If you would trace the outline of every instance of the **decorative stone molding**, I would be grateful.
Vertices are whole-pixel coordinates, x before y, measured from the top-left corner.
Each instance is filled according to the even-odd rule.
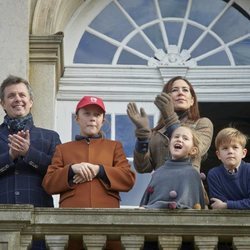
[[[49,35],[55,33],[59,31],[63,31],[73,14],[82,4],[86,2],[86,0],[72,0],[68,1],[54,0],[37,0],[34,8],[34,12],[31,19],[31,33],[35,35]]]
[[[167,53],[165,53],[162,49],[158,49],[156,53],[155,53],[153,58],[152,56],[148,62],[148,66],[180,66],[193,67],[197,66],[196,60],[192,59],[191,60],[191,56],[187,49],[186,51],[185,49],[180,52],[178,46],[174,45],[169,45]]]
[[[64,35],[61,32],[56,34],[48,36],[38,36],[30,35],[30,63],[34,62],[38,62],[46,64],[54,64],[56,68],[56,75],[57,83],[60,78],[62,74],[64,69],[63,48],[63,39]]]
[[[250,90],[250,67],[201,67],[197,68],[179,67],[152,67],[134,66],[129,67],[121,66],[117,67],[111,66],[99,66],[85,65],[87,66],[69,67],[65,68],[64,74],[59,83],[59,89],[57,97],[57,101],[70,100],[79,100],[84,94],[97,95],[102,97],[107,101],[135,101],[152,102],[157,94],[161,91],[162,87],[166,81],[175,76],[180,75],[186,77],[193,85],[200,102],[249,102]]]

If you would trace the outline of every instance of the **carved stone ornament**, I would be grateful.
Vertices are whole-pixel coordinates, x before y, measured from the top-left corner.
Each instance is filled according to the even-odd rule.
[[[151,57],[148,62],[148,66],[180,66],[193,67],[197,66],[196,61],[193,59],[191,59],[191,56],[188,50],[182,50],[180,54],[179,49],[176,45],[170,45],[168,48],[168,50],[167,55],[162,49],[158,49],[154,55],[154,57]]]

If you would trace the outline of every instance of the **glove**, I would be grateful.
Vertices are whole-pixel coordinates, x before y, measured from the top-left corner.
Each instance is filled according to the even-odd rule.
[[[137,129],[144,128],[149,128],[149,121],[146,113],[144,109],[142,108],[140,108],[140,112],[139,112],[137,107],[135,103],[129,103],[127,106],[127,113],[132,122],[134,123],[137,128]]]
[[[132,122],[134,123],[136,127],[135,134],[137,138],[141,140],[145,140],[149,138],[151,133],[151,131],[149,127],[149,120],[147,115],[144,109],[142,108],[140,108],[140,113],[135,103],[129,103],[127,106],[127,113]]]
[[[170,117],[174,115],[175,111],[174,112],[174,107],[173,103],[172,98],[169,94],[162,92],[161,94],[156,96],[154,103],[160,111],[164,120],[166,120],[170,118]]]
[[[166,127],[167,128],[173,125],[174,124],[179,123],[178,117],[175,111],[174,112],[174,107],[172,99],[170,95],[166,93],[162,92],[161,94],[156,96],[154,103],[157,106],[161,113]]]

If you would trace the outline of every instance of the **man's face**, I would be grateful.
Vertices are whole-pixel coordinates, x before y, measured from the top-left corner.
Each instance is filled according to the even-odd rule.
[[[30,113],[31,108],[33,104],[33,102],[30,96],[27,88],[25,84],[23,83],[17,83],[19,84],[14,84],[6,87],[4,90],[4,99],[0,101],[3,108],[6,112],[9,117],[13,118],[17,118],[24,117],[28,114]]]

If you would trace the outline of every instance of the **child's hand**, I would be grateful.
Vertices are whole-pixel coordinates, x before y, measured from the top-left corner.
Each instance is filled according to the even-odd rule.
[[[227,203],[224,202],[216,198],[211,198],[210,201],[211,201],[211,205],[212,209],[227,209]]]

